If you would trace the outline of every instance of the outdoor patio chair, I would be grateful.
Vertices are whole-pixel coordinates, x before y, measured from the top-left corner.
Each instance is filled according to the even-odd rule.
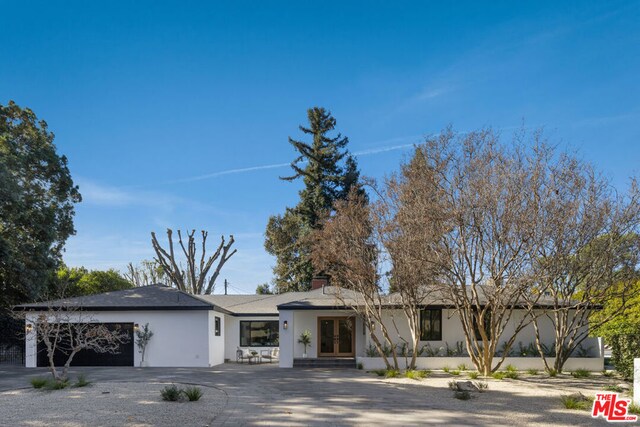
[[[275,360],[279,360],[279,349],[280,348],[276,347],[270,350],[261,350],[261,358],[269,360],[269,363],[271,363]]]
[[[250,362],[251,360],[254,356],[250,353],[250,349],[242,349],[238,346],[236,353],[236,362],[240,363],[244,363],[245,359],[246,360]]]

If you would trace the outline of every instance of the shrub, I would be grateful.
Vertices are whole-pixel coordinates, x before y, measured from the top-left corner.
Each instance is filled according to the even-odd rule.
[[[475,371],[471,371],[473,372],[469,372],[468,375],[470,379],[477,379],[479,376],[479,372]]]
[[[460,371],[458,370],[453,370],[449,372],[451,375],[458,376],[460,375]]]
[[[376,374],[376,375],[381,377],[386,375],[386,370],[384,369],[379,369],[377,370],[370,371],[372,372]]]
[[[633,334],[615,335],[611,337],[612,357],[612,362],[616,369],[625,379],[629,380],[633,378],[633,359],[640,356],[640,333]]]
[[[365,355],[368,357],[379,357],[379,353],[377,349],[373,344],[369,343],[369,345],[365,350]]]
[[[519,375],[517,371],[506,371],[504,376],[507,378],[512,379],[516,379],[520,376]]]
[[[603,376],[608,377],[612,377],[616,374],[615,373],[614,371],[610,371],[604,370],[602,373]]]
[[[482,393],[488,389],[488,383],[486,382],[482,382],[478,381],[473,383],[474,385],[478,390],[478,391]]]
[[[634,404],[636,403],[631,402],[628,406],[628,413],[639,415],[640,415],[640,405]]]
[[[174,384],[173,384],[169,386],[165,386],[160,392],[163,400],[168,401],[178,401],[180,397],[181,393],[181,390]]]
[[[80,374],[77,379],[76,383],[73,385],[76,387],[84,387],[90,384],[90,383],[86,378],[85,374]]]
[[[575,378],[587,378],[591,376],[591,374],[588,370],[584,369],[577,369],[570,373]]]
[[[527,372],[527,374],[532,375],[538,375],[538,370],[534,369],[529,369],[525,372]]]
[[[364,369],[363,368],[363,364],[362,363],[358,363],[357,365],[357,369],[360,370]]]
[[[59,390],[67,388],[69,384],[68,378],[67,380],[61,381],[48,381],[45,387],[48,390]]]
[[[625,389],[617,385],[607,385],[602,388],[606,391],[610,391],[618,393],[621,393],[625,391]]]
[[[430,372],[423,370],[407,370],[404,374],[406,378],[414,379],[415,380],[419,380],[425,378]]]
[[[448,366],[444,366],[443,369],[443,370],[445,373],[449,373],[450,372],[450,368]]]
[[[506,366],[505,366],[504,370],[508,372],[517,372],[517,368],[514,366],[510,364]]]
[[[493,373],[492,374],[492,378],[500,380],[504,379],[506,374],[504,371],[497,371]]]
[[[550,377],[556,377],[558,373],[556,369],[550,368],[552,369],[548,369],[547,372]]]
[[[465,371],[469,369],[468,368],[467,365],[463,363],[463,364],[458,365],[457,370],[461,371]]]
[[[38,389],[42,388],[48,384],[50,379],[41,377],[30,378],[30,382],[33,387],[34,388]]]
[[[384,377],[387,378],[395,378],[399,376],[400,376],[400,371],[393,369],[389,369],[385,371]]]
[[[202,390],[199,387],[191,386],[189,387],[188,387],[183,391],[185,396],[186,396],[189,401],[197,401],[201,398],[203,394]]]
[[[561,396],[562,403],[566,409],[570,409],[583,410],[590,409],[593,400],[586,396],[581,393],[576,393],[574,394]]]

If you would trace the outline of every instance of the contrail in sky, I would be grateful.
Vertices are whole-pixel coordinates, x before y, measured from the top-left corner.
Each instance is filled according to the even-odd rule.
[[[205,174],[197,176],[187,177],[169,181],[168,183],[181,183],[201,181],[226,175],[237,174],[261,170],[281,168],[290,166],[291,162],[287,163],[281,163],[232,169]],[[415,143],[405,144],[382,147],[358,151],[351,154],[357,157],[364,156],[403,149],[413,147]]]

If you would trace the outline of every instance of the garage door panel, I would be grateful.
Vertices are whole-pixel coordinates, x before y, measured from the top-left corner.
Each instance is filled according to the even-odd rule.
[[[77,353],[72,361],[71,366],[134,366],[134,354],[133,323],[100,323],[111,330],[119,328],[121,332],[126,332],[129,337],[129,341],[120,345],[120,350],[117,354],[105,353],[100,353],[87,349],[81,351]],[[45,367],[49,365],[47,355],[45,343],[40,341],[38,345],[37,367]],[[54,362],[56,366],[63,366],[66,361],[68,356],[58,349],[54,355]]]

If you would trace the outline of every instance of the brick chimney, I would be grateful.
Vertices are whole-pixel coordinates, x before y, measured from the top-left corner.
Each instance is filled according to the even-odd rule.
[[[311,288],[312,290],[319,289],[325,286],[329,286],[329,277],[327,276],[317,275],[319,276],[314,276],[311,281]]]

